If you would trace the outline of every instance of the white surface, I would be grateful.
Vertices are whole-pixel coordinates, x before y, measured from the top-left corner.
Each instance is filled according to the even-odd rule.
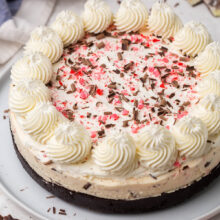
[[[56,198],[46,199],[46,196],[51,195],[43,189],[28,176],[21,166],[14,152],[9,131],[8,120],[3,120],[3,115],[7,115],[3,111],[8,108],[7,104],[9,77],[9,72],[6,76],[0,77],[0,135],[1,139],[0,156],[0,180],[3,185],[13,196],[38,213],[51,219],[87,219],[91,220],[124,219],[128,220],[133,219],[179,219],[177,220],[197,219],[203,216],[203,219],[208,219],[207,214],[208,212],[209,218],[220,211],[220,193],[219,189],[220,183],[220,178],[212,184],[207,190],[185,203],[176,207],[166,210],[147,214],[130,216],[103,215],[85,210],[66,203]],[[195,8],[191,8],[186,1],[168,0],[169,3],[173,6],[176,2],[180,2],[180,4],[175,10],[180,16],[183,21],[186,22],[192,19],[198,20],[206,25],[214,40],[220,39],[220,28],[216,29],[220,24],[220,18],[215,18],[210,14],[208,10],[204,5],[200,5]],[[82,7],[85,1],[60,0],[57,5],[50,21],[54,19],[56,13],[64,9],[72,9],[76,12],[82,11]],[[17,211],[15,212],[16,206],[8,201],[8,199],[2,199],[0,191],[0,212],[3,207],[8,207],[15,213],[14,217],[18,217],[23,220],[30,219],[26,213]],[[67,212],[67,216],[55,215],[51,213],[47,213],[48,208],[52,208],[54,206],[58,210],[64,208]],[[109,0],[115,9],[117,5],[115,0]],[[149,8],[153,1],[154,0],[145,0]],[[37,219],[37,217],[33,215],[33,219]],[[220,219],[219,215],[214,219]],[[75,212],[77,216],[73,216]],[[24,189],[23,192],[19,190]],[[9,214],[4,212],[3,214]]]

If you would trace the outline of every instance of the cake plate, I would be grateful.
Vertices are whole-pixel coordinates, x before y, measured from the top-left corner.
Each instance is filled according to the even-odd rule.
[[[16,203],[34,216],[34,219],[52,219],[56,220],[61,219],[94,220],[131,220],[135,219],[144,220],[148,219],[153,220],[164,219],[162,220],[175,219],[180,220],[203,219],[207,219],[219,213],[220,213],[220,178],[218,178],[203,191],[192,198],[181,204],[172,208],[159,211],[141,214],[130,215],[124,215],[102,214],[69,204],[57,198],[50,198],[51,194],[39,186],[25,171],[19,161],[14,150],[9,125],[8,117],[5,119],[2,118],[8,114],[3,112],[8,108],[8,93],[10,80],[9,79],[10,72],[5,69],[0,76],[0,138],[1,142],[0,153],[0,186],[7,195]],[[207,10],[206,7],[201,5],[194,9],[190,8],[186,1],[181,1],[180,5],[175,9],[183,21],[184,22],[194,19],[200,21],[206,25],[212,35],[214,40],[218,39],[220,35],[220,30],[216,30],[216,26],[220,20],[212,17]],[[68,8],[77,11],[82,11],[82,7],[85,1],[74,0],[76,1],[67,1],[66,4],[60,4],[60,6],[55,8],[55,11],[50,21],[54,20],[55,14],[61,10]],[[117,1],[109,0],[114,12],[117,6]],[[59,209],[65,209],[67,214],[66,216],[58,214]],[[149,9],[154,1],[146,1],[148,7]],[[173,5],[177,2],[174,0],[169,0],[169,4]],[[53,207],[56,207],[56,214],[53,214]]]

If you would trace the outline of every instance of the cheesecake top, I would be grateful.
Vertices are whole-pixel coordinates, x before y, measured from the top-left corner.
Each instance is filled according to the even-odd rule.
[[[184,161],[199,158],[207,154],[216,145],[215,140],[219,138],[220,126],[220,47],[218,42],[211,43],[211,38],[205,26],[197,22],[191,21],[184,25],[169,5],[161,1],[154,4],[150,15],[144,4],[139,0],[124,0],[115,16],[109,7],[103,0],[89,0],[85,5],[85,10],[81,17],[69,11],[61,12],[50,27],[39,27],[35,29],[25,47],[25,55],[12,68],[11,77],[12,81],[9,101],[10,109],[15,115],[23,131],[34,144],[34,152],[56,164],[73,169],[77,167],[79,173],[90,167],[89,175],[124,177],[150,174],[156,176],[162,175],[173,169]]]

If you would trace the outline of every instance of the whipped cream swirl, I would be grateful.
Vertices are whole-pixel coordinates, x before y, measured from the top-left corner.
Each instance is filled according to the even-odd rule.
[[[35,51],[41,52],[49,58],[52,63],[55,63],[61,56],[63,52],[63,45],[62,41],[59,36],[52,28],[46,27],[41,26],[32,31],[31,36],[25,47],[26,53],[31,52],[37,52]]]
[[[107,3],[101,0],[88,0],[85,5],[84,7],[84,11],[82,16],[84,24],[85,30],[86,31],[92,33],[98,33],[102,32],[108,28],[112,22],[112,19],[113,15],[110,8],[107,4]]]
[[[31,53],[23,57],[14,64],[11,71],[11,78],[13,82],[15,84],[22,80],[27,79],[31,79],[36,80],[34,79],[40,80],[45,84],[47,84],[50,80],[52,76],[53,71],[52,69],[52,65],[48,57],[41,53],[37,52],[33,53]]]
[[[173,165],[176,160],[177,156],[177,151],[175,146],[175,142],[174,138],[168,130],[162,126],[158,125],[152,125],[147,127],[146,127],[144,131],[140,134],[138,135],[137,146],[137,152],[140,158],[141,163],[145,166],[152,172],[159,174],[170,169]]]
[[[217,70],[211,73],[206,77],[199,82],[196,88],[197,91],[202,98],[208,94],[213,94],[211,93],[218,95],[216,96],[220,96],[220,70]]]
[[[201,73],[201,76],[206,76],[213,71],[218,70],[220,70],[220,43],[218,42],[212,42],[207,46],[203,52],[199,54],[195,61],[195,66],[197,70],[197,71]]]
[[[118,30],[119,31],[124,32],[129,32],[133,31],[135,32],[146,26],[147,26],[148,17],[148,13],[147,9],[141,0],[123,0],[118,11],[117,12],[115,16],[115,24]]]
[[[57,15],[56,19],[53,23],[51,27],[58,33],[63,42],[64,46],[68,46],[70,44],[75,43],[84,36],[84,29],[83,22],[79,16],[75,15],[72,11],[66,11],[68,10],[64,11],[63,11]]]
[[[212,136],[220,132],[220,96],[217,96],[213,94],[209,94],[200,100],[199,104],[196,106],[192,114],[198,117],[203,121],[206,126],[207,127],[209,136]]]
[[[111,174],[117,175],[118,176],[127,175],[127,174],[135,169],[137,165],[136,154],[136,149],[135,144],[131,136],[127,133],[122,133],[120,134],[116,134],[111,136],[107,136],[103,142],[101,143],[96,147],[95,148],[93,152],[93,157],[95,162],[100,168],[101,169]]]
[[[41,102],[37,103],[33,110],[29,112],[28,113],[22,123],[23,127],[24,130],[36,141],[42,144],[46,144],[48,140],[52,137],[54,133],[54,129],[56,128],[59,117],[59,113],[58,112],[51,102],[48,102],[44,103]]]
[[[193,57],[205,49],[205,47],[211,42],[211,38],[206,28],[203,24],[193,21],[191,21],[184,25],[184,27],[178,31],[176,35],[174,36],[174,40],[173,44],[174,48],[181,50],[183,54],[186,54]]]
[[[189,116],[186,116],[178,121],[173,128],[172,131],[176,141],[177,149],[179,150],[180,156],[185,156],[188,158],[197,158],[203,155],[209,150],[207,144],[208,132],[206,127],[202,120],[198,118]]]
[[[49,89],[39,80],[31,80],[28,79],[21,81],[15,86],[11,87],[10,95],[9,100],[9,106],[12,111],[13,112],[18,114],[22,116],[24,116],[35,107],[38,102],[45,102],[50,101],[50,96]]]
[[[56,129],[55,128],[54,136],[50,142],[46,147],[46,152],[49,158],[50,158],[54,161],[57,161],[63,163],[75,163],[83,161],[87,157],[91,150],[91,139],[86,129],[81,125],[77,123],[73,122],[65,121],[67,122],[60,123]]]
[[[148,26],[150,31],[155,34],[163,37],[164,38],[169,38],[170,36],[174,36],[182,27],[183,25],[181,21],[177,15],[175,13],[171,7],[167,4],[163,2],[157,2],[152,6],[152,10],[151,13],[149,17]]]

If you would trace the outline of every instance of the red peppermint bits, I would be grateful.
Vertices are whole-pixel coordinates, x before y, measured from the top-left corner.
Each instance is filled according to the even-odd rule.
[[[80,96],[81,99],[87,99],[89,95],[86,91],[81,91]]]
[[[101,89],[97,89],[96,92],[98,95],[102,96],[103,94],[103,90]]]

